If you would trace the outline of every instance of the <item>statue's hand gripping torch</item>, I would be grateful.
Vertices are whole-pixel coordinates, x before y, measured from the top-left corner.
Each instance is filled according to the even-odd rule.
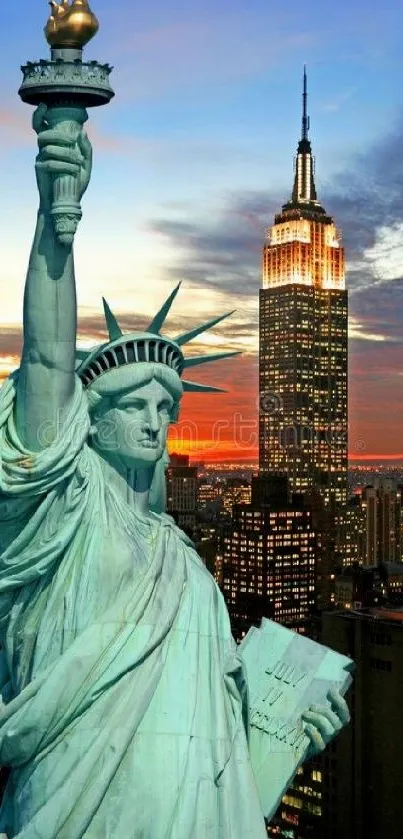
[[[61,244],[66,245],[72,244],[77,227],[82,215],[80,201],[89,181],[91,170],[91,145],[85,137],[85,149],[83,149],[82,128],[88,117],[85,108],[77,106],[47,108],[41,105],[36,111],[33,118],[33,127],[37,134],[40,150],[36,165],[42,201],[48,202],[48,210],[53,220],[56,234]],[[46,184],[40,182],[42,174],[46,180]]]
[[[51,213],[54,223],[56,235],[61,243],[66,245],[72,243],[79,222],[82,216],[80,201],[87,184],[82,185],[81,171],[76,175],[66,174],[55,176],[53,186],[53,198]],[[67,139],[76,144],[82,128],[88,117],[85,109],[81,107],[61,107],[50,109],[47,115],[47,120],[51,128],[57,128]]]

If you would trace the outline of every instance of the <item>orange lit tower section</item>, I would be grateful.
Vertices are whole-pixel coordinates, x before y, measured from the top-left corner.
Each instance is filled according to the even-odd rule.
[[[292,492],[303,492],[315,487],[319,489],[326,504],[345,504],[347,499],[347,293],[345,289],[344,253],[339,232],[316,197],[314,161],[309,136],[309,119],[307,112],[307,78],[304,70],[302,133],[298,147],[292,196],[275,218],[275,224],[269,229],[263,249],[262,288],[260,292],[260,465],[261,471],[287,474]]]

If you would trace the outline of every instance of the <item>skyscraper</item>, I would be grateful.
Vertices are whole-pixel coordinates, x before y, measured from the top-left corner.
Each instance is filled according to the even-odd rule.
[[[400,562],[402,557],[401,542],[401,524],[402,512],[401,489],[392,478],[374,479],[373,485],[365,487],[362,496],[362,506],[365,525],[365,542],[363,556],[359,558],[367,565],[372,565],[382,562]]]
[[[402,818],[401,793],[403,782],[401,751],[403,739],[403,720],[400,703],[403,680],[403,660],[401,652],[403,643],[403,613],[401,609],[386,608],[347,612],[326,613],[323,617],[322,642],[337,651],[351,656],[358,666],[347,699],[351,713],[351,723],[317,759],[318,767],[322,774],[323,783],[322,814],[317,835],[329,839],[384,839],[400,839],[402,832]]]
[[[180,528],[192,535],[195,529],[196,523],[197,499],[197,467],[189,465],[189,456],[183,455],[173,454],[170,459],[170,464],[167,469],[166,475],[167,487],[167,510],[174,519]]]
[[[302,132],[296,159],[294,185],[291,198],[282,208],[268,232],[263,249],[262,287],[260,293],[260,470],[281,473],[289,478],[291,492],[299,493],[318,488],[327,507],[345,505],[347,501],[347,293],[345,289],[344,251],[335,224],[317,199],[313,154],[309,137],[309,118],[307,114],[307,78],[304,68]]]
[[[234,636],[239,642],[251,625],[259,625],[263,617],[268,617],[300,632],[304,632],[315,603],[316,565],[316,535],[313,529],[311,511],[304,506],[302,496],[289,497],[286,477],[266,477],[252,478],[252,495],[250,504],[236,504],[233,509],[232,525],[223,533],[223,546],[220,567],[220,581],[229,612]]]

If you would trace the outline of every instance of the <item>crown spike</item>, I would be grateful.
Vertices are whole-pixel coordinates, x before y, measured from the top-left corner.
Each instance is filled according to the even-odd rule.
[[[181,285],[181,282],[179,282],[175,289],[174,289],[152,321],[148,327],[146,331],[158,335],[167,317],[173,303],[177,295]]]
[[[223,352],[205,356],[194,356],[185,360],[181,346],[233,314],[233,311],[219,316],[173,339],[161,336],[159,331],[163,325],[181,285],[180,282],[170,295],[152,321],[145,333],[123,333],[105,298],[102,297],[106,324],[109,334],[109,340],[87,351],[83,349],[76,349],[77,373],[86,389],[100,376],[105,375],[113,368],[128,364],[150,361],[169,365],[180,378],[184,369],[239,355],[238,351]],[[195,393],[227,393],[225,389],[196,382],[182,380],[183,391]]]
[[[113,341],[119,338],[123,335],[122,331],[105,298],[102,298],[103,302],[106,323],[109,334],[110,340]]]
[[[242,353],[239,351],[232,351],[203,356],[196,356],[185,359],[184,368],[194,367],[203,364],[236,356]]]
[[[194,338],[216,325],[233,314],[235,310],[213,319],[197,327],[190,331],[179,336],[174,339],[174,342],[180,346],[181,346],[189,342]]]
[[[228,392],[224,389],[198,383],[184,380],[182,382],[184,392],[203,393],[225,393]]]

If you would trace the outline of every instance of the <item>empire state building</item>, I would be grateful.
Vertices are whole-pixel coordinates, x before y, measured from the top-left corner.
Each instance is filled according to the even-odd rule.
[[[347,295],[345,288],[344,252],[340,235],[334,223],[317,198],[314,161],[309,136],[309,118],[307,112],[307,78],[304,67],[302,130],[296,158],[294,184],[291,198],[282,208],[268,231],[263,249],[262,286],[260,293],[260,396],[259,450],[261,471],[287,475],[291,492],[298,492],[318,489],[327,507],[345,505],[347,498]]]

